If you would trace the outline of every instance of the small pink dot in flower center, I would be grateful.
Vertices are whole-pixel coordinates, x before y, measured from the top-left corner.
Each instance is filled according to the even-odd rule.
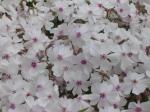
[[[35,37],[32,39],[34,43],[35,43],[39,40]]]
[[[102,54],[101,56],[100,54],[100,58],[104,60],[108,58],[107,57],[106,54]]]
[[[63,56],[61,55],[57,55],[57,59],[60,61],[63,60]]]
[[[83,65],[87,64],[87,61],[84,59],[79,62]]]
[[[132,57],[133,55],[132,51],[131,53],[130,51],[128,54],[128,57]]]
[[[120,0],[117,0],[117,3],[120,3]]]
[[[91,9],[90,11],[89,9],[88,14],[92,14],[93,13]]]
[[[125,57],[126,55],[126,53],[122,53],[122,56]]]
[[[69,68],[66,66],[64,66],[64,71],[68,71]]]
[[[60,35],[64,35],[64,31],[62,30],[57,33]]]
[[[122,8],[118,11],[122,13],[124,10]]]
[[[135,110],[135,112],[142,112],[142,109],[140,107],[136,107]]]
[[[64,9],[61,7],[58,9],[60,12],[63,12]]]
[[[6,54],[1,58],[4,59],[8,60],[10,58],[9,54]]]
[[[32,62],[31,64],[32,68],[36,68],[37,67],[37,63],[36,62]]]
[[[42,110],[42,112],[48,112],[46,110]]]
[[[106,94],[104,93],[100,93],[100,98],[104,99],[106,96]]]
[[[67,110],[67,109],[63,107],[62,110],[62,112],[66,112]]]
[[[14,110],[16,107],[14,103],[11,103],[10,106],[10,108]]]
[[[139,82],[136,80],[131,81],[134,83],[132,84],[137,84]]]
[[[118,84],[116,87],[117,92],[118,91],[120,90],[120,86]]]
[[[131,15],[128,15],[128,18],[131,19]]]
[[[21,68],[21,64],[19,64],[18,67]]]
[[[81,37],[81,33],[79,32],[77,32],[76,35],[77,38],[80,38]]]
[[[117,109],[118,107],[118,105],[117,104],[113,104],[114,109]]]
[[[103,43],[106,41],[103,39],[99,40]]]
[[[98,4],[96,5],[100,8],[102,8],[102,4]]]
[[[51,99],[53,97],[50,95],[48,95],[48,99]]]
[[[37,85],[37,88],[42,88],[42,85]]]
[[[82,85],[82,81],[76,81],[76,85],[78,86]]]
[[[80,96],[76,98],[79,100],[80,102],[82,99]]]
[[[37,87],[37,89],[35,90],[40,91],[43,89],[42,85],[37,85],[36,89]]]
[[[120,35],[116,36],[116,40],[120,40],[122,38],[119,36]]]
[[[32,95],[30,94],[32,93],[27,93],[26,95],[27,97]]]

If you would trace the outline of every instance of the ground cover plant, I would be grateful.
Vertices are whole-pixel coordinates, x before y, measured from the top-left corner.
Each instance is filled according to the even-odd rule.
[[[150,0],[0,0],[0,111],[3,112],[150,112]]]

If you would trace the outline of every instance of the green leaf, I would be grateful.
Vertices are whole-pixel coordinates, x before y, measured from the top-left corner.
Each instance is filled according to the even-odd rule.
[[[89,108],[86,108],[79,111],[80,112],[87,112],[85,111]]]

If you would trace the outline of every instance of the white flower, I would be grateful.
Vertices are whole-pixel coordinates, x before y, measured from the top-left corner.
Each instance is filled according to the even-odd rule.
[[[47,72],[46,68],[45,70],[46,66],[46,63],[40,62],[35,58],[29,58],[25,57],[21,60],[23,61],[21,64],[21,71],[23,72],[21,72],[24,78],[27,79],[32,80],[32,78],[37,76],[41,74],[46,74]]]
[[[103,108],[98,111],[100,112],[120,112],[120,110],[118,109],[114,109],[113,107],[109,106],[107,107],[103,109]]]
[[[122,94],[122,85],[119,80],[119,78],[115,73],[114,75],[110,77],[110,81],[113,85],[114,91],[117,91],[121,96]]]
[[[112,66],[118,64],[119,62],[117,54],[116,55],[115,51],[119,52],[120,51],[120,47],[116,45],[111,42],[105,42],[107,43],[102,43],[102,45],[93,45],[94,50],[93,48],[92,51],[93,53],[90,54],[93,55],[91,61],[91,62],[94,66],[99,67],[100,65],[100,69],[104,71],[110,70]]]
[[[50,63],[51,62],[55,62],[53,63],[57,62],[61,62],[66,60],[64,59],[66,59],[73,55],[73,52],[71,46],[60,45],[56,45],[52,48],[48,49],[48,55]]]
[[[59,105],[59,111],[57,112],[65,112],[63,111],[68,112],[75,112],[79,111],[83,109],[86,109],[87,108],[88,110],[89,106],[85,101],[81,101],[83,100],[79,98],[73,99],[68,99],[65,97],[66,98],[61,98],[58,105]]]
[[[90,100],[91,105],[95,105],[98,104],[98,108],[104,108],[108,106],[110,106],[110,102],[114,100],[119,101],[120,99],[118,95],[114,92],[112,92],[113,88],[114,87],[110,84],[106,82],[101,83],[103,84],[99,83],[94,84],[96,85],[92,85],[91,91],[92,89],[92,94],[88,95],[83,95],[83,99],[88,100]]]
[[[120,4],[116,7],[115,8],[116,10],[119,15],[123,18],[128,17],[126,16],[130,15],[130,8],[128,4]]]
[[[81,73],[83,72],[79,72],[77,71],[72,75],[72,79],[73,80],[69,80],[67,84],[67,90],[72,90],[73,95],[77,95],[75,94],[80,95],[82,94],[82,91],[88,91],[88,88],[90,84],[87,80],[89,78],[85,75]],[[73,76],[74,75],[76,74],[76,76]]]
[[[120,66],[122,70],[125,70],[133,65],[134,62],[131,57],[133,56],[133,54],[131,51],[130,53],[127,47],[128,46],[122,46],[121,52],[119,53],[121,62],[120,61]]]
[[[123,89],[125,94],[129,94],[131,91],[132,89],[132,93],[136,94],[137,95],[138,95],[143,92],[144,92],[144,91],[147,87],[147,81],[149,80],[145,79],[145,75],[144,74],[132,73],[128,73],[127,77],[124,79],[124,84]]]
[[[70,15],[73,11],[73,9],[72,8],[67,5],[69,5],[68,1],[59,1],[61,0],[54,2],[55,7],[54,8],[54,12],[55,10],[58,15],[59,20],[63,20],[67,21],[70,20]]]
[[[73,24],[68,26],[69,30],[68,29],[69,34],[68,35],[70,39],[72,42],[72,44],[80,47],[81,46],[84,44],[85,44],[85,40],[89,39],[90,37],[89,27],[88,24]]]
[[[102,80],[102,76],[97,72],[93,73],[91,73],[91,78],[90,79],[91,85],[96,83],[100,83]]]
[[[104,11],[104,9],[100,8],[99,7],[94,5],[90,5],[84,4],[85,5],[81,5],[79,8],[78,14],[76,16],[77,18],[88,19],[89,23],[95,23],[96,21],[96,19],[104,17],[106,14]]]
[[[149,101],[147,102],[142,102],[144,103],[137,102],[139,103],[131,102],[128,107],[129,108],[127,112],[148,112],[150,109],[149,104],[150,106],[150,102]]]
[[[52,29],[51,32],[54,33],[54,38],[59,39],[63,38],[63,36],[67,36],[68,34],[68,28],[67,24],[62,24],[57,27]]]
[[[60,77],[62,76],[66,79],[65,77],[69,75],[70,73],[71,71],[72,73],[72,66],[74,66],[70,63],[64,62],[55,62],[54,66],[52,67],[53,73],[55,76]]]
[[[86,75],[90,74],[91,70],[92,72],[92,65],[89,60],[91,59],[89,58],[88,54],[79,54],[76,56],[74,56],[69,59],[69,63],[70,62],[78,68],[78,70],[84,71],[82,72],[86,74],[88,74]]]
[[[93,0],[93,3],[101,4],[102,6],[108,9],[114,8],[115,4],[115,0],[107,0],[109,1],[101,0]]]

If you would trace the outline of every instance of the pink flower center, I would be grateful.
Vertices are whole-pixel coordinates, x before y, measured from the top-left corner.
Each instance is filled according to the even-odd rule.
[[[63,60],[63,56],[62,55],[58,55],[57,58],[59,61]]]
[[[100,98],[104,99],[106,96],[106,94],[104,93],[100,93]]]
[[[117,109],[118,107],[118,105],[117,104],[113,104],[114,109]]]
[[[93,13],[91,9],[90,11],[89,9],[88,14],[92,14]]]
[[[100,54],[100,58],[104,60],[108,58],[107,57],[106,54],[102,54],[101,56]]]
[[[67,110],[64,106],[62,109],[62,112],[66,112]]]
[[[63,12],[64,9],[61,7],[57,10],[59,10],[59,12]]]
[[[14,103],[11,103],[10,106],[10,108],[14,110],[16,107]]]
[[[119,36],[120,35],[116,36],[116,40],[120,40],[122,38]]]
[[[51,99],[53,97],[50,95],[48,95],[48,99]]]
[[[116,87],[117,92],[118,91],[120,90],[120,86],[118,84]]]
[[[139,82],[136,80],[131,81],[134,83],[132,84],[137,84]]]
[[[98,4],[96,5],[100,8],[102,8],[102,4]]]
[[[84,59],[79,62],[83,65],[87,64],[87,61]]]
[[[32,95],[30,94],[32,93],[27,93],[26,95],[27,97]]]
[[[66,66],[64,66],[64,71],[68,71],[69,68]]]
[[[64,31],[62,30],[57,33],[60,35],[64,35]]]
[[[42,88],[42,86],[41,85],[37,85],[37,88]]]
[[[123,13],[124,9],[123,11],[122,7],[119,11],[119,12]]]
[[[32,68],[36,68],[37,67],[37,63],[36,62],[32,62],[31,64]]]
[[[125,57],[126,55],[126,53],[122,53],[122,56]]]
[[[35,37],[32,39],[34,43],[35,43],[39,40]]]
[[[120,0],[117,0],[117,3],[120,3]]]
[[[142,112],[142,109],[140,107],[136,107],[135,110],[135,112]]]
[[[81,33],[79,32],[77,32],[76,35],[77,38],[80,38],[81,37]]]
[[[133,55],[132,51],[131,53],[130,51],[128,54],[128,57],[132,57]]]
[[[42,85],[38,84],[40,85],[37,85],[36,89],[37,91],[41,91],[43,89]]]
[[[82,85],[82,81],[76,81],[76,85],[78,86]]]
[[[99,40],[103,43],[106,41],[103,39]]]
[[[10,58],[9,54],[6,54],[1,58],[4,59],[8,60]]]

